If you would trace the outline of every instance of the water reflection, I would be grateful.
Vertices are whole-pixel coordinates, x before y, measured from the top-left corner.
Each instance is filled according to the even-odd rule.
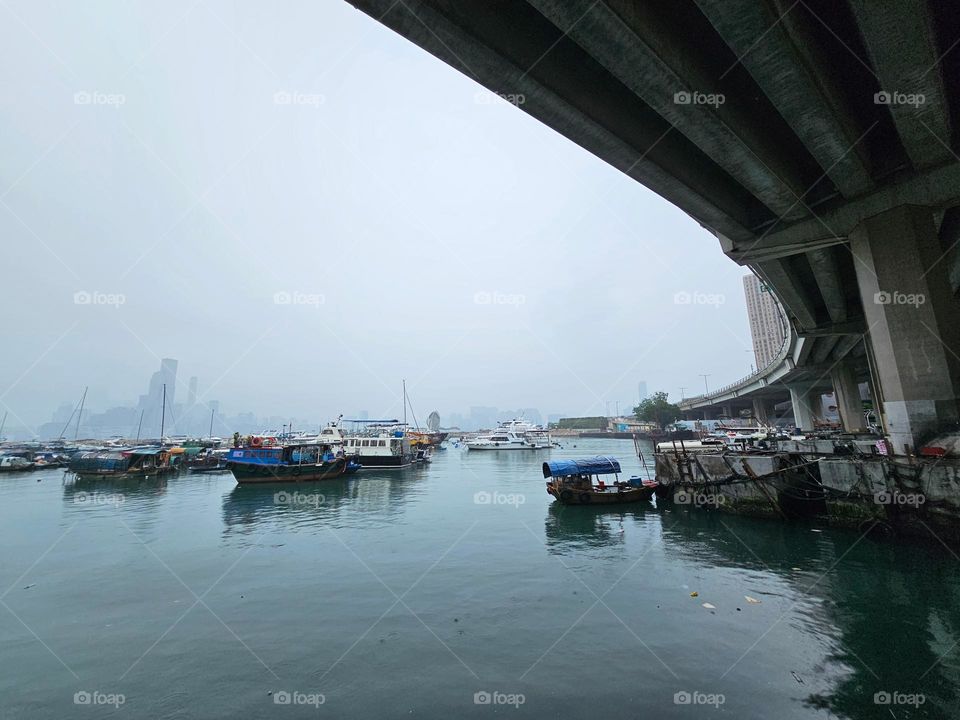
[[[121,504],[129,500],[144,500],[156,503],[167,493],[168,476],[148,476],[132,478],[80,477],[64,474],[63,479],[63,497],[65,501],[78,506],[111,503]]]
[[[403,513],[408,502],[424,493],[425,474],[417,472],[363,471],[358,475],[314,483],[280,483],[237,485],[223,498],[224,534],[263,532],[264,526],[277,525],[279,529],[296,529],[313,533],[323,532],[325,527],[360,526],[374,526],[390,523]]]
[[[780,579],[790,593],[782,613],[783,621],[803,632],[818,635],[828,647],[822,670],[838,680],[830,692],[801,695],[804,705],[851,718],[889,718],[891,706],[883,703],[884,693],[922,693],[926,699],[921,707],[894,706],[895,717],[958,717],[960,612],[960,564],[945,551],[937,553],[935,547],[878,541],[850,531],[823,531],[804,523],[791,524],[703,512],[671,510],[664,513],[664,551],[677,561],[748,570],[755,579],[763,575]],[[767,629],[757,628],[758,637]]]
[[[598,547],[608,548],[613,544],[623,544],[625,536],[625,523],[629,522],[641,524],[645,522],[645,511],[653,507],[647,503],[639,504],[626,509],[622,506],[607,507],[585,506],[567,506],[557,502],[549,504],[545,525],[546,543],[551,552],[566,552],[573,548]]]

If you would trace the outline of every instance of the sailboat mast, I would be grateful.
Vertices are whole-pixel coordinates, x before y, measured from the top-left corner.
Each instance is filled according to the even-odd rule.
[[[3,429],[4,429],[8,414],[8,412],[5,412],[2,423],[1,421],[0,424],[0,440],[4,439],[3,438]]]
[[[212,438],[212,430],[214,417],[215,409],[212,408],[211,411],[210,426],[208,436],[208,438]]]
[[[88,387],[85,387],[85,389],[81,399],[75,430],[75,442],[77,438],[79,431],[79,427],[81,419]]]
[[[164,431],[165,415],[165,405],[166,387],[165,383],[163,384],[162,405],[161,425],[160,432],[160,442],[162,446],[163,440]]]
[[[406,412],[407,410],[406,395],[405,378],[402,382],[403,384],[403,423],[405,427],[407,423],[407,417]]]
[[[140,438],[141,432],[142,423],[144,412],[142,408],[138,424],[136,439],[138,443]]]

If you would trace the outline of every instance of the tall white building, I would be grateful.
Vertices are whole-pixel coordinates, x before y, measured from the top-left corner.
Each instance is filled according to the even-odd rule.
[[[743,277],[743,283],[757,369],[761,369],[773,361],[782,346],[785,336],[779,308],[775,299],[762,282],[753,273]]]

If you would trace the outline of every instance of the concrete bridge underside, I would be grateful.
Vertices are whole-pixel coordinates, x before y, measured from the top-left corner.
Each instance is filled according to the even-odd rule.
[[[756,272],[777,295],[790,320],[793,365],[783,378],[796,402],[821,385],[835,388],[845,424],[852,430],[861,422],[852,397],[857,381],[869,381],[895,452],[908,452],[933,434],[958,426],[960,387],[960,252],[960,161],[957,132],[960,76],[960,4],[929,0],[488,0],[482,3],[447,0],[351,0],[358,8],[496,93],[523,98],[522,109],[683,209],[717,237],[726,256]]]

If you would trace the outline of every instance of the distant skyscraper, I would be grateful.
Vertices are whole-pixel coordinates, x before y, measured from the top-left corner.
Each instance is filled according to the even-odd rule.
[[[785,339],[784,330],[777,301],[756,276],[750,274],[743,277],[743,283],[757,369],[765,367],[775,358]]]
[[[188,390],[187,407],[191,408],[196,404],[198,389],[198,379],[196,375],[189,378]]]
[[[647,384],[646,380],[642,380],[638,382],[638,397],[640,402],[649,397],[648,393]]]
[[[163,413],[164,401],[164,387],[165,385],[167,417],[171,418],[169,410],[173,407],[175,400],[177,365],[177,359],[162,359],[160,369],[151,376],[147,394],[140,396],[138,408],[143,411],[143,424],[144,433],[159,432]]]

